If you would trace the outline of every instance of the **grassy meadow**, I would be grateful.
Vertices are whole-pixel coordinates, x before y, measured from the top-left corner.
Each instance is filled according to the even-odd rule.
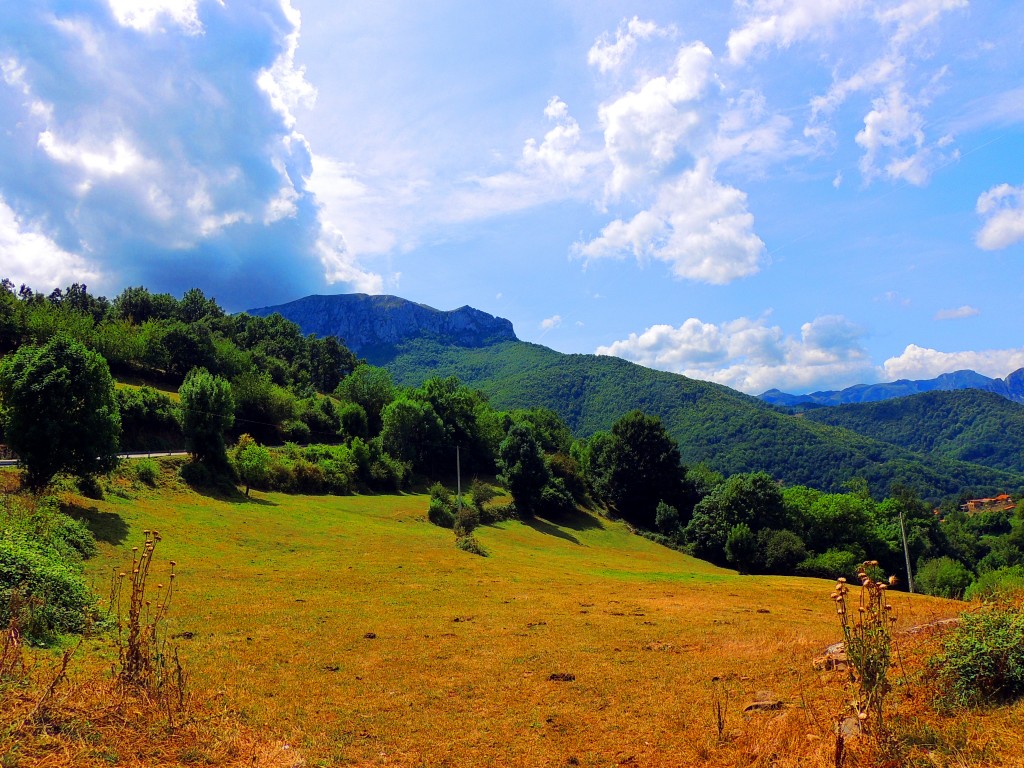
[[[161,531],[153,581],[176,560],[175,591],[167,629],[190,676],[190,690],[206,710],[223,713],[275,744],[274,765],[503,766],[833,765],[834,726],[847,698],[841,674],[813,670],[812,659],[841,637],[826,580],[739,576],[637,537],[625,525],[582,513],[573,520],[500,523],[475,532],[490,557],[457,551],[452,532],[427,523],[425,495],[371,496],[201,495],[176,482],[98,501],[73,499],[100,539],[100,554],[86,563],[97,594],[106,594],[112,571],[124,568],[147,528]],[[895,594],[902,627],[956,614],[957,603]],[[967,728],[964,742],[987,741],[978,755],[998,754],[999,745]],[[851,740],[846,765],[872,765]],[[782,707],[745,713],[746,706],[761,699]],[[212,762],[194,749],[178,764]]]

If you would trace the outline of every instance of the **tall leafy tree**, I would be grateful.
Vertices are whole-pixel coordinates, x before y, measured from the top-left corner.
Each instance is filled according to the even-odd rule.
[[[754,534],[764,530],[777,530],[786,527],[786,511],[781,490],[775,480],[765,472],[734,475],[718,486],[694,507],[692,518],[684,530],[685,539],[694,546],[695,553],[700,557],[720,562],[725,559],[727,539],[736,525],[746,525]]]
[[[692,508],[692,500],[688,498],[684,482],[685,474],[679,449],[658,418],[634,410],[613,423],[611,434],[613,438],[607,458],[609,464],[608,483],[609,498],[621,516],[632,522],[649,529],[655,528],[657,504],[663,500],[681,512]]]
[[[120,421],[111,374],[103,357],[66,336],[56,336],[42,346],[24,345],[0,363],[0,419],[6,439],[27,467],[29,485],[36,488],[44,487],[57,472],[64,471],[86,476],[108,471],[116,464]]]
[[[307,338],[308,347],[310,383],[316,391],[323,393],[332,393],[344,377],[350,374],[358,364],[358,358],[334,336],[318,338],[311,334]]]
[[[357,367],[352,374],[343,379],[336,390],[336,395],[343,400],[360,405],[367,415],[369,433],[372,437],[380,433],[382,422],[382,412],[385,406],[395,398],[395,390],[390,374],[386,369],[364,364]]]
[[[532,516],[538,511],[541,505],[543,489],[549,484],[551,477],[539,444],[530,427],[525,424],[515,424],[509,431],[508,435],[499,446],[498,457],[498,465],[501,472],[501,478],[510,492],[517,509],[524,516]]]
[[[225,434],[234,422],[234,406],[230,385],[225,379],[212,374],[204,368],[196,368],[189,372],[179,390],[182,427],[188,449],[195,461],[219,468],[227,465]]]
[[[399,460],[411,462],[417,470],[430,469],[438,457],[444,436],[444,428],[440,419],[430,404],[401,395],[383,409],[382,418],[381,443],[386,452]]]

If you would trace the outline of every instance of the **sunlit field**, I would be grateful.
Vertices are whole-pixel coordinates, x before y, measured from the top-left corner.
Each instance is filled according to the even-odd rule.
[[[113,568],[122,568],[147,528],[161,531],[158,563],[176,560],[176,587],[168,630],[191,677],[191,691],[207,706],[229,711],[308,765],[834,765],[834,722],[845,713],[842,674],[815,671],[811,661],[841,637],[825,580],[738,576],[633,535],[623,524],[585,514],[569,521],[508,522],[476,531],[488,558],[457,551],[452,533],[426,522],[426,496],[301,497],[253,492],[252,497],[211,498],[181,487],[84,503],[101,538],[101,554],[88,563],[88,574],[102,595]],[[902,627],[956,614],[956,603],[894,595]],[[855,742],[846,765],[858,764]],[[773,706],[743,712],[757,701]]]

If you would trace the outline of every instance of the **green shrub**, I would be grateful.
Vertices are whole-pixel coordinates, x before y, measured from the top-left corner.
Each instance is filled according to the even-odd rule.
[[[396,491],[402,488],[409,473],[409,465],[398,460],[381,451],[372,461],[370,465],[370,476],[371,484],[374,488],[385,491],[390,490]]]
[[[479,513],[482,520],[485,515],[485,508],[493,499],[497,497],[498,493],[492,486],[478,479],[474,479],[471,484],[469,490],[469,494],[470,502],[475,510]]]
[[[789,574],[793,572],[799,563],[805,560],[808,553],[803,541],[797,534],[787,530],[772,530],[766,529],[759,532],[758,537],[759,559],[764,568],[769,573],[782,574]]]
[[[758,558],[758,542],[757,537],[746,523],[739,523],[731,528],[728,534],[725,545],[726,561],[741,573],[749,573],[753,571]]]
[[[63,542],[83,559],[93,557],[97,552],[97,546],[95,538],[85,523],[62,513],[55,513],[50,524],[52,537]]]
[[[951,558],[944,556],[925,561],[920,567],[914,579],[915,585],[919,591],[929,595],[953,599],[960,599],[973,580],[973,576],[967,568],[960,562]]]
[[[1016,592],[1024,592],[1024,566],[1010,566],[983,573],[967,588],[964,594],[964,599],[986,601],[1006,598]]]
[[[825,578],[839,574],[852,577],[856,572],[863,558],[863,554],[854,553],[847,550],[833,548],[819,554],[807,557],[796,566],[797,575]]]
[[[486,507],[481,513],[481,524],[489,525],[500,522],[518,519],[518,514],[514,504],[510,503]]]
[[[3,495],[0,504],[0,529],[7,537],[20,536],[32,543],[35,548],[53,558],[70,562],[74,562],[94,556],[97,550],[95,538],[86,524],[61,512],[58,500],[53,495],[31,500],[15,495]]]
[[[323,493],[326,485],[325,474],[321,466],[300,457],[293,463],[291,474],[291,489],[297,493],[314,494]]]
[[[348,462],[341,458],[324,459],[319,464],[323,472],[326,489],[329,493],[336,495],[347,495],[352,493],[357,472],[354,462],[349,458]]]
[[[95,500],[104,500],[104,494],[103,488],[95,475],[86,475],[76,478],[76,484],[79,490],[85,497]]]
[[[457,537],[469,536],[479,526],[481,519],[480,513],[475,508],[470,505],[463,505],[455,514],[453,529]]]
[[[309,427],[305,422],[295,419],[287,419],[281,425],[280,430],[284,439],[289,442],[300,443],[304,444],[309,442],[311,435],[311,431]]]
[[[656,525],[659,531],[665,534],[670,535],[677,533],[680,526],[681,519],[678,511],[675,507],[661,500],[656,507],[655,518]]]
[[[452,494],[441,483],[434,483],[429,490],[430,500],[428,508],[428,518],[431,523],[446,528],[453,528],[456,521],[455,507]]]
[[[487,552],[476,538],[471,534],[460,536],[456,539],[456,547],[461,550],[469,553],[484,557],[488,556]]]
[[[540,497],[540,507],[547,516],[561,516],[570,514],[576,511],[577,505],[561,478],[551,477],[541,490]]]
[[[975,612],[962,614],[960,623],[945,639],[942,653],[931,661],[937,670],[940,693],[938,703],[942,708],[953,708],[1011,701],[1024,694],[1024,616],[1018,608],[989,606]]]
[[[139,481],[150,486],[155,486],[159,478],[160,472],[159,465],[153,460],[149,458],[143,458],[135,461],[133,466],[135,478]]]
[[[9,532],[0,539],[0,626],[7,626],[12,620],[11,611],[16,610],[18,614],[15,618],[26,638],[34,642],[48,642],[61,633],[82,631],[92,601],[90,593],[76,566],[59,559],[30,539],[13,532]]]

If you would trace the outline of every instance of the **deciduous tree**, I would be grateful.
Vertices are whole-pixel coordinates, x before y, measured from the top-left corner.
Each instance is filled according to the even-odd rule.
[[[28,484],[34,488],[44,487],[57,472],[66,471],[83,477],[108,471],[116,465],[120,422],[111,374],[103,357],[66,336],[56,336],[42,346],[24,345],[0,363],[0,415],[6,440],[17,453],[28,469]]]
[[[224,435],[234,422],[234,407],[230,385],[225,379],[210,373],[205,368],[196,368],[189,372],[179,390],[182,427],[188,449],[195,461],[219,468],[226,466],[227,459]]]

